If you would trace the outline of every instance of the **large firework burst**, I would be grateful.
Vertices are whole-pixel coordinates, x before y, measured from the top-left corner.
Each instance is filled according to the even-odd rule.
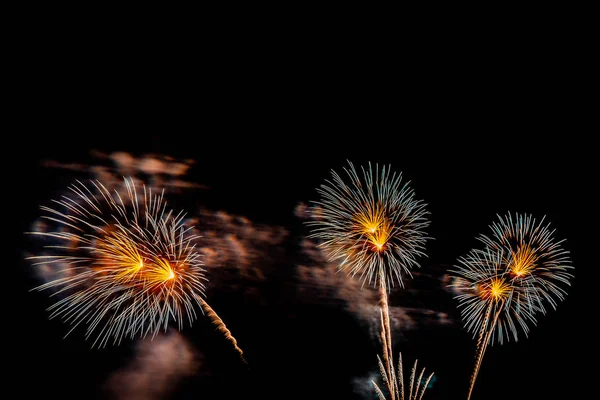
[[[41,206],[43,223],[49,226],[29,233],[43,238],[47,243],[43,254],[27,257],[50,273],[48,281],[34,290],[54,289],[52,296],[59,298],[49,309],[51,318],[57,317],[73,326],[67,334],[80,325],[87,325],[86,338],[95,336],[92,346],[103,347],[109,343],[118,344],[125,338],[154,336],[174,322],[180,330],[186,321],[191,325],[197,317],[196,309],[206,310],[216,324],[232,339],[228,330],[203,298],[205,277],[200,254],[195,248],[195,241],[198,237],[191,232],[193,227],[187,226],[184,212],[175,214],[167,209],[162,193],[155,194],[144,186],[139,193],[132,178],[125,180],[125,192],[110,191],[98,181],[94,181],[88,186],[78,181],[69,187],[72,196],[64,196],[59,200],[53,200],[54,207]],[[235,349],[241,352],[233,339]]]
[[[424,246],[427,239],[424,230],[429,224],[424,202],[416,199],[413,189],[403,182],[401,173],[392,172],[389,167],[368,164],[368,169],[361,167],[361,175],[350,161],[349,166],[344,168],[347,180],[332,170],[332,180],[328,180],[316,190],[323,198],[315,204],[314,219],[308,223],[313,229],[309,237],[317,238],[330,261],[340,260],[339,269],[348,272],[353,276],[358,274],[363,281],[383,289],[389,289],[396,281],[403,285],[402,276],[410,273],[411,267],[418,267],[417,257],[423,255]]]
[[[529,323],[536,325],[536,314],[546,312],[545,303],[549,303],[555,309],[558,302],[566,297],[566,291],[559,285],[569,285],[573,275],[569,272],[572,268],[568,254],[560,244],[565,240],[557,241],[553,239],[554,231],[549,229],[549,225],[544,225],[544,217],[538,224],[531,215],[509,214],[490,225],[493,235],[481,235],[477,238],[484,245],[482,249],[473,249],[467,256],[459,258],[457,268],[452,272],[456,278],[453,285],[458,292],[456,296],[467,330],[477,337],[477,352],[476,361],[469,388],[469,399],[481,365],[482,358],[489,344],[495,342],[502,344],[504,338],[518,340],[519,326],[527,337],[529,330]]]

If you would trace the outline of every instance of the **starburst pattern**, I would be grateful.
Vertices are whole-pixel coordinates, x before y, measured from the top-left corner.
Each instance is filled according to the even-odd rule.
[[[506,257],[504,261],[514,284],[529,290],[538,301],[537,305],[542,313],[546,312],[545,304],[550,304],[552,309],[556,309],[558,303],[564,300],[567,294],[565,287],[570,285],[570,281],[573,277],[572,271],[573,269],[568,251],[563,248],[564,239],[558,240],[554,239],[555,230],[550,228],[550,224],[545,223],[545,216],[539,222],[531,215],[515,213],[514,215],[508,213],[503,217],[498,215],[498,220],[491,224],[492,235],[481,235],[477,238],[486,246],[492,249],[503,252]]]
[[[529,331],[529,323],[536,324],[535,313],[540,311],[538,298],[535,297],[535,292],[514,284],[506,264],[507,257],[500,251],[496,251],[488,248],[484,250],[472,250],[465,256],[459,258],[456,270],[452,271],[456,278],[453,285],[457,293],[456,298],[459,302],[459,306],[465,324],[465,328],[475,336],[483,329],[487,331],[489,321],[486,315],[500,315],[492,331],[492,338],[501,344],[512,336],[517,341],[519,334],[517,327],[521,327],[526,335]]]
[[[555,310],[558,301],[565,299],[566,292],[560,285],[570,285],[572,267],[567,252],[561,246],[562,241],[555,241],[549,226],[543,224],[543,219],[538,223],[529,215],[508,215],[491,225],[492,236],[481,235],[477,238],[483,245],[483,249],[473,249],[465,256],[459,258],[457,268],[451,272],[455,277],[453,285],[458,294],[459,307],[467,330],[477,337],[476,361],[469,388],[470,397],[488,344],[496,342],[502,345],[504,338],[518,340],[519,326],[527,337],[530,324],[536,325],[536,313],[546,314],[545,303],[549,303]]]
[[[186,320],[190,326],[197,317],[197,310],[208,310],[212,319],[229,337],[230,333],[203,298],[205,277],[200,254],[196,249],[195,241],[198,237],[186,223],[184,212],[175,214],[167,209],[162,193],[155,194],[144,186],[141,193],[136,189],[133,179],[124,179],[125,191],[123,195],[116,190],[111,192],[97,180],[87,186],[79,181],[69,187],[72,196],[66,196],[54,201],[54,207],[42,206],[42,219],[51,227],[28,233],[46,240],[45,253],[28,257],[37,266],[51,270],[54,275],[46,282],[33,290],[53,290],[52,296],[59,299],[49,307],[50,318],[59,318],[72,326],[68,334],[81,324],[87,326],[85,338],[95,337],[92,346],[103,347],[109,343],[118,344],[125,338],[154,336],[174,322],[181,331]],[[237,351],[241,351],[234,342]]]
[[[425,203],[416,199],[413,189],[403,182],[401,174],[392,172],[390,167],[381,167],[369,164],[367,169],[361,167],[361,175],[351,162],[344,170],[346,174],[344,178],[332,170],[332,180],[328,180],[316,190],[323,198],[314,204],[317,206],[313,213],[314,219],[308,222],[313,230],[309,237],[320,239],[320,245],[331,261],[340,260],[339,269],[347,272],[352,276],[359,275],[364,283],[391,288],[396,282],[403,286],[402,278],[404,274],[410,275],[411,268],[418,267],[417,257],[425,255],[423,251],[427,238],[423,230],[429,225]]]

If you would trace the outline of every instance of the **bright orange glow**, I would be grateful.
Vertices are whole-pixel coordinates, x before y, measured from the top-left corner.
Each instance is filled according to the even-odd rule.
[[[138,249],[136,243],[129,237],[118,232],[114,232],[97,243],[97,249],[101,252],[100,263],[102,267],[108,270],[117,271],[115,278],[119,280],[123,279],[128,280],[132,279],[136,274],[144,265],[144,260]]]
[[[511,253],[511,257],[509,261],[509,267],[511,274],[517,277],[522,277],[531,273],[535,269],[538,258],[534,250],[530,246],[526,245],[520,245],[517,249],[517,251]]]
[[[384,223],[385,219],[384,211],[382,207],[378,205],[376,206],[369,206],[371,205],[365,207],[363,212],[355,216],[355,220],[358,225],[358,231],[362,234],[374,234],[381,226]]]
[[[494,277],[491,281],[484,284],[482,284],[480,296],[484,298],[488,298],[496,301],[500,301],[506,299],[511,289],[511,285],[503,278]]]
[[[365,235],[371,244],[372,243],[378,251],[384,251],[385,245],[389,239],[391,230],[387,221],[383,221],[375,232]]]
[[[151,282],[156,283],[160,283],[165,282],[174,278],[175,274],[173,270],[169,261],[163,258],[157,258],[147,272],[143,273]]]
[[[370,205],[365,207],[363,212],[355,216],[355,220],[358,225],[357,231],[366,238],[368,242],[372,244],[375,250],[379,252],[383,251],[388,240],[389,240],[391,231],[390,224],[385,215],[383,208],[379,205],[373,206]]]

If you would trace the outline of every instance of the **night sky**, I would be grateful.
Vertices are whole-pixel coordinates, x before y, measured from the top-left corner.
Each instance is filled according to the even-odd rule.
[[[583,375],[589,320],[582,287],[596,267],[584,245],[585,227],[591,225],[597,213],[587,207],[592,166],[590,139],[578,140],[582,109],[574,105],[565,84],[553,92],[540,79],[530,86],[518,85],[506,77],[490,83],[446,84],[442,78],[412,87],[409,95],[363,86],[345,86],[340,78],[331,86],[317,85],[306,76],[280,86],[274,78],[267,87],[245,75],[211,83],[208,93],[184,91],[180,80],[149,86],[131,70],[125,75],[109,75],[61,74],[69,83],[64,86],[46,76],[35,78],[31,112],[16,133],[18,158],[8,166],[9,174],[19,174],[8,211],[18,224],[10,234],[18,239],[13,263],[19,272],[15,307],[16,321],[6,321],[20,384],[15,388],[20,398],[103,399],[293,398],[375,399],[369,379],[380,379],[375,357],[380,353],[376,321],[366,314],[364,294],[338,294],[330,281],[303,280],[299,267],[318,267],[301,248],[309,231],[296,212],[298,206],[319,199],[315,189],[350,160],[356,165],[386,164],[402,174],[431,213],[426,255],[405,288],[392,290],[389,303],[400,315],[409,314],[410,327],[404,326],[402,317],[392,331],[395,352],[402,351],[406,371],[417,357],[420,365],[435,373],[435,379],[423,399],[465,399],[475,354],[475,341],[465,330],[444,276],[456,260],[478,244],[474,237],[486,232],[498,213],[516,212],[545,217],[570,253],[575,275],[565,301],[540,318],[527,337],[487,349],[472,399],[573,399],[587,384]],[[93,166],[102,165],[118,177],[120,172],[108,155],[123,151],[136,160],[146,157],[192,161],[183,179],[199,186],[165,193],[169,206],[203,216],[227,235],[235,228],[212,219],[216,215],[244,216],[256,232],[287,232],[280,239],[258,243],[250,234],[242,243],[246,252],[254,256],[243,266],[252,276],[243,275],[233,261],[208,269],[207,300],[232,331],[249,362],[246,366],[206,317],[179,332],[175,328],[151,342],[128,341],[117,347],[92,350],[79,330],[62,339],[69,326],[47,318],[48,294],[28,291],[39,282],[24,257],[33,247],[25,234],[39,215],[39,206],[56,197],[76,179],[95,178]]]

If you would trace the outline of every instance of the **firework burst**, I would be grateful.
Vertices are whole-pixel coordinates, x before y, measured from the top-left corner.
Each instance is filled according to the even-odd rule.
[[[133,179],[125,179],[125,192],[110,191],[98,181],[92,181],[88,187],[79,181],[68,188],[73,196],[64,196],[59,200],[53,200],[54,207],[41,206],[43,222],[54,228],[42,229],[28,233],[42,238],[47,242],[44,254],[28,257],[36,265],[51,271],[50,280],[32,290],[53,290],[52,296],[59,299],[49,308],[51,318],[59,318],[72,326],[67,335],[79,325],[87,325],[86,338],[95,337],[91,346],[105,347],[108,343],[118,344],[125,338],[154,336],[174,322],[181,331],[186,321],[190,326],[197,317],[197,309],[208,311],[221,330],[231,335],[220,319],[216,320],[214,312],[203,299],[205,278],[200,253],[195,250],[195,240],[199,237],[191,233],[192,227],[186,226],[185,214],[168,211],[162,193],[155,194],[144,186],[141,192],[136,189]],[[234,342],[235,350],[241,351]]]
[[[567,294],[564,287],[570,285],[570,281],[573,277],[569,253],[561,246],[565,240],[554,240],[555,229],[551,229],[549,224],[545,223],[545,216],[538,223],[531,215],[515,213],[513,217],[510,213],[503,216],[498,216],[498,220],[491,225],[492,235],[480,235],[479,239],[485,246],[505,254],[505,264],[509,275],[514,284],[526,290],[537,300],[537,305],[542,313],[546,312],[545,304],[549,304],[555,310],[557,305]]]
[[[477,239],[484,245],[483,249],[472,249],[467,256],[460,257],[456,269],[452,272],[455,277],[453,285],[457,292],[457,298],[466,329],[477,338],[477,346],[475,367],[471,377],[468,398],[470,398],[487,346],[495,342],[502,344],[504,339],[508,340],[512,337],[516,342],[520,329],[527,336],[530,324],[536,325],[536,314],[546,312],[545,304],[548,303],[555,309],[558,302],[566,297],[566,292],[560,285],[569,285],[572,278],[570,260],[567,252],[561,246],[562,241],[554,241],[552,231],[543,223],[544,218],[538,223],[529,215],[508,215],[491,225],[492,236],[480,235]]]
[[[428,225],[426,206],[422,201],[415,199],[414,191],[402,179],[402,175],[391,171],[390,167],[368,166],[368,170],[361,166],[362,175],[358,173],[353,164],[349,162],[349,166],[344,168],[347,180],[332,170],[332,180],[328,180],[316,190],[322,197],[313,213],[314,219],[307,224],[313,228],[309,237],[320,239],[320,244],[330,261],[340,260],[339,269],[361,277],[362,281],[387,290],[397,282],[403,286],[402,275],[410,273],[411,268],[420,266],[415,258],[422,255],[427,238],[423,231]]]

